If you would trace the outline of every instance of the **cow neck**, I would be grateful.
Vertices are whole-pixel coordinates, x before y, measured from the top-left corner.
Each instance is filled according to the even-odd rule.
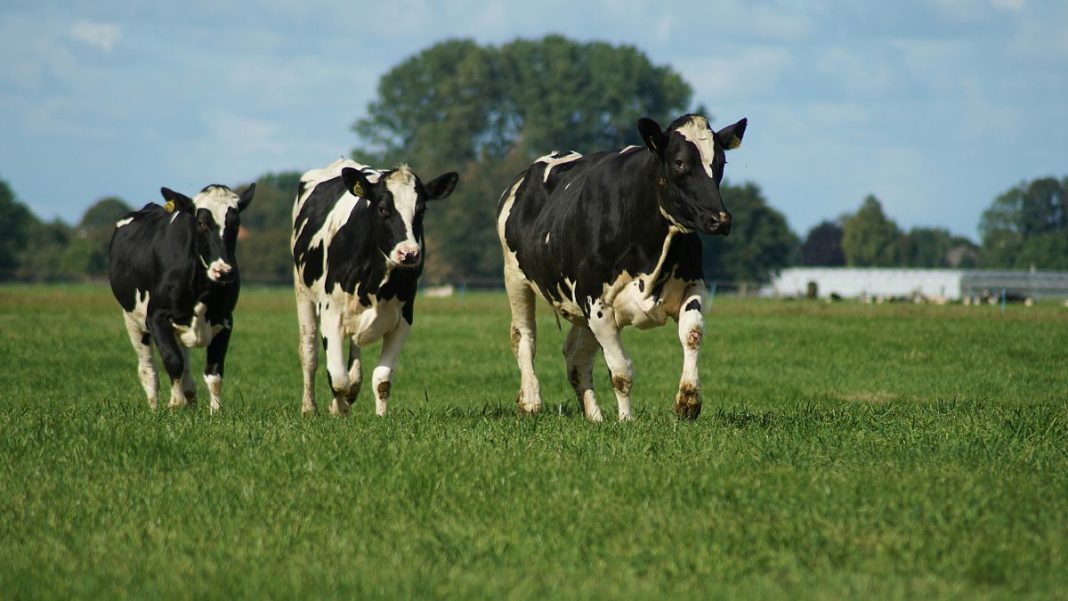
[[[648,182],[653,182],[653,192],[651,196],[655,199],[656,209],[658,214],[656,218],[665,231],[656,265],[648,277],[648,281],[642,294],[642,299],[647,299],[653,295],[657,283],[662,273],[673,240],[676,235],[685,232],[667,213],[663,208],[662,196],[667,190],[665,177],[661,174],[656,156],[650,152],[646,158],[644,168],[647,172],[642,179]]]
[[[662,188],[659,184],[661,177],[657,168],[657,160],[654,154],[650,153],[642,159],[637,171],[637,181],[648,182],[643,190],[639,191],[635,198],[653,199],[653,207],[639,201],[629,208],[641,218],[634,219],[630,238],[643,248],[645,256],[656,256],[657,260],[651,272],[644,276],[634,274],[646,282],[640,297],[646,299],[654,295],[658,288],[657,283],[663,273],[673,238],[683,231],[666,217],[659,200]],[[622,287],[609,292],[605,299],[611,303]],[[643,228],[640,224],[647,224]]]

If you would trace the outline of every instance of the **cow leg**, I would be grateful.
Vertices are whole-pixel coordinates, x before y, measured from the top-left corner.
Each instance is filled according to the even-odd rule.
[[[224,372],[224,365],[232,330],[232,316],[228,316],[226,322],[230,326],[224,326],[213,338],[207,349],[207,357],[204,374],[204,379],[210,394],[210,412],[214,413],[221,409],[221,394]]]
[[[318,364],[318,318],[316,311],[315,304],[301,298],[298,291],[297,306],[297,311],[299,326],[299,352],[303,375],[303,389],[302,414],[313,414],[317,410],[315,398],[315,375]]]
[[[528,284],[511,270],[506,269],[505,283],[512,315],[510,336],[512,351],[516,358],[521,375],[521,387],[516,400],[519,411],[526,413],[537,413],[541,407],[540,386],[534,370],[534,362],[536,347],[535,296]]]
[[[182,344],[178,344],[182,353],[183,365],[183,369],[181,381],[182,389],[188,403],[191,405],[196,405],[196,384],[191,372],[190,349]]]
[[[592,380],[593,359],[598,348],[598,342],[589,328],[574,324],[569,331],[563,346],[563,352],[567,366],[568,379],[577,396],[580,408],[587,419],[594,422],[599,422],[603,420],[602,414],[597,404],[593,389]]]
[[[612,386],[617,399],[618,407],[618,417],[620,421],[628,421],[632,419],[630,393],[633,381],[633,369],[631,360],[622,346],[619,329],[616,324],[613,310],[597,301],[591,306],[589,321],[589,327],[602,349],[610,373]]]
[[[678,318],[679,336],[683,351],[683,367],[678,391],[674,405],[674,411],[680,418],[695,419],[700,415],[702,407],[698,369],[698,358],[704,331],[703,309],[704,299],[704,289],[700,286],[691,286],[687,288]]]
[[[363,376],[362,371],[361,348],[357,344],[354,338],[350,340],[349,349],[348,372],[349,384],[348,401],[351,406],[356,400],[361,390]]]
[[[402,318],[395,328],[383,336],[383,342],[380,356],[372,375],[372,383],[376,401],[376,414],[383,417],[386,413],[388,400],[391,392],[391,378],[401,351],[412,326]]]
[[[327,375],[329,384],[333,395],[333,399],[330,409],[331,414],[341,416],[347,415],[350,406],[348,400],[349,389],[348,366],[345,360],[345,345],[346,339],[342,331],[340,314],[334,310],[324,310],[321,315],[322,341],[326,358]]]
[[[124,320],[131,343],[138,357],[138,375],[151,409],[156,409],[158,405],[158,391],[159,387],[157,370],[153,359],[150,334],[142,328],[130,314],[124,312]]]
[[[157,315],[149,320],[150,333],[156,342],[165,369],[172,382],[169,407],[173,408],[185,406],[187,402],[182,385],[182,378],[185,370],[183,348],[179,343],[168,316],[164,315]]]

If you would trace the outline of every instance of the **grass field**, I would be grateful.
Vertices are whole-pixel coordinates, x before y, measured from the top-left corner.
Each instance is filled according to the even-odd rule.
[[[513,408],[519,377],[508,347],[508,314],[502,293],[417,301],[415,328],[400,360],[388,418],[375,418],[367,388],[348,419],[300,416],[300,377],[291,291],[247,288],[239,306],[220,415],[209,416],[203,380],[196,409],[148,411],[118,308],[106,287],[0,287],[0,599],[121,598],[370,598],[645,599],[1068,598],[1068,309],[1051,305],[1026,308],[835,305],[717,298],[710,308],[701,363],[706,411],[697,422],[679,422],[669,413],[682,362],[674,328],[625,332],[624,341],[635,360],[635,423],[588,424],[578,414],[559,353],[563,336],[549,311],[539,314],[539,370],[547,411],[519,420]],[[595,373],[602,410],[611,416],[615,409],[602,360]],[[320,409],[328,405],[325,377],[320,378]],[[193,351],[198,374],[204,353]]]

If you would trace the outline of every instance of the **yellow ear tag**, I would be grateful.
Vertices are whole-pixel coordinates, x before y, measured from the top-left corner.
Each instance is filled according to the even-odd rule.
[[[658,184],[661,188],[666,186],[666,180],[662,177],[658,177]]]
[[[736,149],[741,146],[741,140],[737,137],[733,137],[731,141],[729,142],[727,147],[731,150]]]
[[[164,204],[164,208],[167,213],[172,213],[174,212],[176,208],[175,204],[173,200],[169,200]]]
[[[364,195],[364,189],[361,182],[357,182],[354,186],[352,191],[354,195],[361,197],[365,196]]]

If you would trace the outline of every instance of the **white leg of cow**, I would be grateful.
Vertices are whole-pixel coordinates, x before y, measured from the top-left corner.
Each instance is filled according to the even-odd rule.
[[[698,358],[704,331],[703,309],[704,303],[704,288],[700,286],[690,286],[685,293],[678,318],[679,336],[683,351],[683,366],[679,387],[674,406],[674,411],[677,416],[688,419],[696,419],[700,414],[702,406],[698,368]]]
[[[587,419],[594,422],[603,422],[603,416],[597,404],[593,389],[592,378],[593,359],[598,348],[598,342],[589,328],[573,324],[566,338],[563,347],[569,381],[576,394],[580,408]]]
[[[135,319],[128,314],[124,313],[126,327],[133,347],[138,357],[138,373],[140,382],[147,397],[148,402],[151,409],[156,409],[158,405],[158,395],[159,387],[157,370],[153,358],[150,335],[139,326]]]
[[[181,380],[183,392],[189,404],[196,405],[196,383],[191,370],[190,357],[190,351],[188,347],[181,345],[183,360],[183,371]]]
[[[347,339],[342,333],[340,313],[333,309],[324,309],[321,314],[322,337],[326,362],[328,381],[334,397],[330,408],[331,414],[343,416],[347,414],[349,409],[348,394],[349,389],[348,368],[345,358],[345,343]]]
[[[396,328],[384,335],[381,353],[377,364],[373,371],[372,381],[376,402],[376,414],[383,417],[386,413],[388,400],[390,396],[392,383],[391,378],[401,351],[412,326],[402,318]]]
[[[633,369],[631,360],[623,348],[620,337],[619,329],[616,324],[613,309],[602,306],[599,300],[592,305],[590,312],[589,326],[601,347],[610,373],[612,386],[617,399],[618,407],[618,417],[620,421],[628,421],[632,419],[630,393],[633,382]]]
[[[304,300],[298,291],[297,298],[297,310],[299,326],[299,353],[301,361],[303,376],[303,387],[302,414],[311,414],[316,412],[315,389],[315,375],[318,364],[318,319],[316,312],[315,304]]]
[[[361,348],[356,344],[355,340],[350,340],[349,349],[349,366],[348,370],[349,386],[348,401],[351,406],[356,400],[361,390],[363,376],[362,371]]]
[[[521,387],[516,401],[519,411],[526,413],[537,413],[541,407],[540,386],[534,370],[534,362],[536,347],[535,296],[528,284],[512,271],[506,268],[505,282],[512,315],[510,336],[512,350],[517,360],[521,376]]]

